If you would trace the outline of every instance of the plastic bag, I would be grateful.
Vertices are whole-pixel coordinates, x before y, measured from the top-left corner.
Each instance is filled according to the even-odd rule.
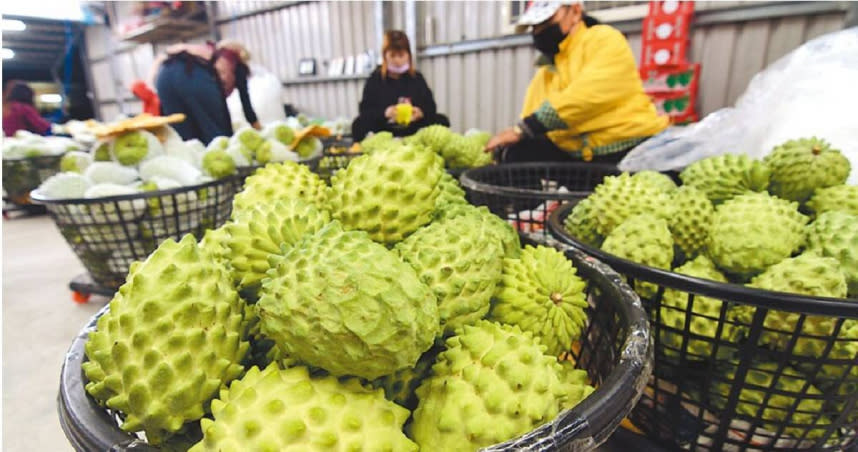
[[[755,75],[734,107],[721,109],[712,113],[698,123],[685,127],[673,127],[634,148],[618,166],[622,171],[636,171],[650,169],[662,171],[680,169],[696,161],[707,157],[729,153],[744,153],[756,158],[764,157],[777,145],[790,139],[814,136],[823,138],[849,158],[854,168],[858,168],[858,121],[855,111],[858,97],[858,26],[826,35],[806,43]],[[858,169],[854,169],[850,175],[849,184],[858,184]]]
[[[277,76],[261,66],[250,64],[251,75],[248,79],[248,90],[251,103],[260,123],[265,124],[273,121],[285,119],[285,113],[281,99],[281,83]],[[232,119],[234,131],[249,124],[244,115],[237,88],[227,99],[227,105]]]

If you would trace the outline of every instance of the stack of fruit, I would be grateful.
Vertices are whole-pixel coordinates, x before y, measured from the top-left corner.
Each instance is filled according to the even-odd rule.
[[[508,224],[485,209],[468,205],[457,182],[444,172],[442,158],[422,146],[399,143],[359,157],[332,178],[330,187],[306,167],[290,162],[268,165],[247,179],[244,190],[235,197],[232,220],[197,242],[192,236],[164,242],[146,261],[134,265],[86,344],[86,390],[102,405],[122,413],[124,431],[145,432],[149,443],[194,450],[472,450],[508,440],[549,422],[592,392],[586,372],[559,358],[579,339],[586,326],[587,286],[564,255],[551,248],[520,248],[518,236]]]
[[[422,128],[414,135],[402,139],[403,143],[420,145],[433,151],[442,157],[447,168],[472,168],[492,164],[492,154],[484,152],[484,147],[491,137],[488,133],[474,129],[470,130],[463,135],[454,132],[445,126],[437,125],[433,125]],[[397,146],[398,142],[390,132],[379,132],[368,137],[360,142],[360,151],[370,153],[388,146]]]
[[[850,171],[849,160],[823,140],[813,138],[788,141],[777,147],[761,162],[742,155],[724,155],[695,162],[681,172],[682,187],[663,174],[648,171],[605,178],[592,195],[578,203],[565,220],[565,229],[579,241],[613,255],[651,267],[693,277],[778,292],[788,292],[813,297],[858,298],[858,186],[844,185]],[[660,326],[661,351],[669,359],[684,355],[687,360],[718,361],[728,369],[725,379],[732,382],[736,345],[747,342],[756,307],[700,296],[696,297],[666,286],[662,294],[654,283],[637,282],[635,290],[658,309],[650,314]],[[804,316],[798,313],[770,310],[765,318],[758,346],[794,357],[793,365],[776,384],[779,390],[802,394],[817,394],[826,389],[841,394],[858,384],[858,368],[847,365],[824,365],[818,372],[801,364],[802,357],[858,360],[858,320],[839,321],[836,317]],[[762,411],[763,420],[783,422],[795,400],[777,395],[766,403],[779,409]],[[765,388],[772,385],[771,363],[759,362],[748,378]],[[792,422],[818,426],[807,437],[821,436],[830,419],[810,417]],[[740,399],[762,403],[762,392],[743,388]],[[755,417],[759,405],[740,402],[738,412]],[[822,402],[797,408],[817,414],[823,409]],[[726,402],[723,382],[712,391]],[[803,429],[787,428],[785,433],[800,435]],[[810,379],[813,386],[807,393],[801,389]],[[712,357],[716,342],[721,343],[717,357]],[[837,380],[848,372],[844,382]]]

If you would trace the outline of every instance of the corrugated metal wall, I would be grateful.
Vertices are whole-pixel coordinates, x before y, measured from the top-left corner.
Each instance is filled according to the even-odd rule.
[[[274,72],[284,83],[282,100],[313,115],[328,117],[355,115],[363,84],[360,76],[331,77],[309,80],[297,77],[298,59],[314,57],[320,62],[377,49],[378,41],[375,28],[375,2],[290,2],[278,9],[278,2],[217,2],[218,28],[223,37],[242,40],[253,53],[253,60]],[[418,2],[417,7],[417,44],[430,52],[420,51],[418,66],[433,88],[440,111],[449,115],[454,128],[462,130],[472,127],[494,130],[510,125],[517,116],[536,56],[527,39],[504,38],[499,47],[448,54],[436,51],[441,45],[498,38],[511,32],[509,2],[452,1],[448,2]],[[750,21],[740,17],[736,21],[720,20],[695,26],[692,37],[691,59],[703,63],[699,111],[704,114],[733,103],[756,72],[803,42],[843,26],[844,12],[837,11],[799,15],[782,14]],[[119,44],[117,67],[119,82],[115,83],[109,60],[108,33],[104,28],[92,27],[87,30],[87,46],[102,116],[109,119],[119,112],[116,96],[131,98],[126,88],[132,79],[147,77],[155,53],[162,46]],[[405,3],[393,2],[385,5],[386,25],[405,29]],[[634,54],[640,55],[641,37],[633,25],[627,35]],[[716,2],[698,2],[698,9],[724,6]],[[138,102],[125,102],[132,112],[140,109]],[[325,75],[328,67],[319,64],[318,71]],[[748,2],[731,2],[729,6],[743,5]],[[247,14],[264,9],[262,14]]]

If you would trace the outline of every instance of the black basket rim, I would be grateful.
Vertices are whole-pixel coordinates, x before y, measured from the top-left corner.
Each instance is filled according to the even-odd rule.
[[[653,349],[647,316],[637,295],[614,270],[602,262],[572,247],[555,242],[554,246],[563,252],[575,265],[578,270],[595,274],[600,288],[605,291],[604,298],[615,304],[618,317],[626,330],[623,346],[615,365],[595,391],[573,408],[562,412],[553,420],[517,438],[485,448],[489,451],[506,451],[545,446],[538,450],[551,450],[557,447],[557,435],[575,436],[575,440],[581,439],[594,448],[606,440],[634,407],[652,371]],[[110,309],[108,303],[92,317],[74,339],[67,353],[62,367],[57,407],[61,425],[70,443],[78,450],[129,450],[152,451],[157,450],[118,428],[108,411],[98,405],[84,389],[85,379],[81,366],[85,358],[85,344],[91,331],[96,328],[97,320]]]
[[[12,162],[35,161],[46,161],[61,160],[66,153],[54,155],[46,155],[26,157],[2,157],[2,162]]]
[[[563,243],[573,247],[606,263],[619,272],[641,280],[696,294],[763,308],[837,317],[849,317],[858,318],[858,299],[850,298],[815,297],[791,293],[770,291],[731,283],[725,283],[698,278],[648,266],[615,256],[581,242],[570,235],[562,224],[576,203],[566,202],[549,215],[547,225],[552,236]]]
[[[469,169],[460,175],[460,183],[468,189],[482,193],[519,197],[526,196],[548,200],[569,200],[580,196],[581,191],[572,191],[564,193],[553,191],[548,191],[500,186],[479,181],[480,176],[503,170],[538,169],[543,170],[547,168],[588,168],[601,169],[607,172],[619,173],[615,165],[601,163],[573,162],[556,163],[552,162],[527,162],[525,163],[507,163],[496,165],[490,165]]]
[[[151,198],[174,195],[211,187],[222,185],[235,181],[241,177],[237,175],[231,175],[229,176],[200,184],[184,186],[172,189],[146,191],[138,193],[95,198],[66,198],[56,199],[43,197],[38,189],[31,191],[30,196],[35,203],[47,205],[74,205],[84,204],[84,205],[133,200],[145,200]]]

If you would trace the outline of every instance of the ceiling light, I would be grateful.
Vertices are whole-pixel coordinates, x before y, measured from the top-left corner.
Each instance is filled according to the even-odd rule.
[[[14,58],[15,54],[16,53],[12,50],[7,48],[2,48],[2,50],[0,50],[1,53],[2,51],[2,59],[10,59]]]
[[[19,20],[9,19],[2,19],[2,31],[23,31],[26,29],[26,25],[23,21]]]
[[[43,103],[56,104],[62,102],[62,97],[60,94],[51,93],[39,94],[39,101]]]

